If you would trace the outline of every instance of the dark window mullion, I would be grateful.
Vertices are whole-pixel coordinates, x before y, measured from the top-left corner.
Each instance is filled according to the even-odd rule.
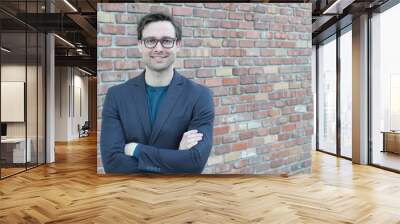
[[[340,30],[337,30],[336,35],[336,153],[338,157],[341,157],[341,109],[340,105],[341,101],[341,87],[340,89],[341,81],[341,74],[340,53],[340,38],[341,34]]]
[[[319,150],[319,44],[317,44],[316,47],[316,106],[315,104],[316,108],[316,149]]]

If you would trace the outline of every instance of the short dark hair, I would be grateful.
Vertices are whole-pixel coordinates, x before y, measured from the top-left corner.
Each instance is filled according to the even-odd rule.
[[[138,40],[141,40],[142,38],[142,33],[145,26],[150,23],[160,21],[169,21],[174,26],[175,30],[176,37],[178,41],[180,41],[182,37],[182,33],[180,25],[173,19],[170,15],[162,13],[150,13],[152,14],[148,14],[141,18],[138,24],[137,29],[137,34]]]

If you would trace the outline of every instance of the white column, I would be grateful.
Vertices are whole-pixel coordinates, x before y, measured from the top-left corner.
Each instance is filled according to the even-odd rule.
[[[47,84],[46,93],[47,101],[46,116],[47,114],[46,120],[47,124],[46,128],[47,132],[46,139],[47,146],[46,151],[46,163],[51,163],[55,161],[55,148],[54,144],[55,128],[55,70],[54,72],[55,64],[55,57],[54,50],[55,46],[54,41],[54,34],[47,34],[46,41],[47,49],[46,56],[47,66],[46,86]]]
[[[368,15],[363,15],[353,20],[352,29],[353,34],[352,35],[352,74],[353,72],[352,89],[353,98],[352,105],[352,148],[353,146],[352,155],[352,159],[354,163],[361,164],[367,164],[368,160],[368,93],[368,82],[367,78],[368,65],[367,61],[368,51],[368,44],[367,40],[368,30]]]

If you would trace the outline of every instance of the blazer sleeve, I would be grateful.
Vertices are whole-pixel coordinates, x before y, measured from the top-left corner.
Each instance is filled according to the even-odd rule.
[[[125,135],[122,127],[115,94],[112,88],[110,88],[107,94],[103,105],[102,116],[102,121],[100,141],[100,146],[101,156],[103,164],[104,169],[106,173],[134,173],[138,172],[138,162],[136,158],[131,157],[124,154],[124,147],[126,143]]]
[[[207,87],[198,98],[193,110],[193,116],[188,128],[188,130],[197,130],[203,134],[202,140],[195,146],[188,150],[182,150],[162,148],[142,144],[140,148],[140,154],[138,159],[139,163],[138,167],[140,170],[161,173],[201,173],[208,159],[213,143],[213,123],[215,114],[212,93]]]

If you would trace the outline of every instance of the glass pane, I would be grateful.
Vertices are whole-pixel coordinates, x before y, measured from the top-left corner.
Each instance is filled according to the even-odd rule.
[[[399,42],[400,34],[397,29],[392,28],[397,27],[400,20],[400,5],[396,5],[390,9],[380,14],[375,15],[372,19],[372,61],[372,116],[372,163],[393,169],[400,170],[400,113],[399,109],[400,81],[400,64],[398,60],[398,52],[400,52],[400,46]]]
[[[26,150],[26,133],[25,110],[26,68],[26,37],[25,33],[2,32],[1,37],[1,47],[8,50],[1,50],[1,108],[1,121],[3,126],[3,130],[1,144],[1,168],[2,178],[24,170],[26,159],[30,157]]]
[[[38,62],[38,100],[38,164],[42,164],[45,163],[45,55],[46,57],[45,50],[45,35],[39,32],[38,39]]]
[[[38,60],[37,54],[38,38],[36,32],[28,32],[27,35],[28,40],[27,43],[28,52],[27,73],[27,108],[27,141],[29,145],[28,150],[30,147],[30,153],[28,153],[29,158],[27,164],[28,168],[33,167],[37,165],[37,131],[38,133],[37,107],[37,76],[38,70],[37,66]]]
[[[340,61],[341,67],[340,90],[340,108],[341,112],[340,116],[341,124],[341,155],[350,158],[352,157],[352,34],[351,30],[347,32],[340,37]]]
[[[318,91],[319,97],[318,101],[319,117],[318,125],[319,129],[319,136],[318,141],[319,145],[319,149],[325,151],[332,153],[336,153],[336,43],[335,39],[323,45],[318,48],[319,53],[318,58],[319,68],[318,75],[319,73],[318,82]]]
[[[313,127],[314,127],[312,139],[312,149],[315,150],[316,150],[316,128],[317,122],[316,124],[317,119],[316,112],[316,75],[316,46],[313,46],[312,49],[312,84],[313,102],[314,107],[313,109],[314,115],[315,115],[313,119]]]

